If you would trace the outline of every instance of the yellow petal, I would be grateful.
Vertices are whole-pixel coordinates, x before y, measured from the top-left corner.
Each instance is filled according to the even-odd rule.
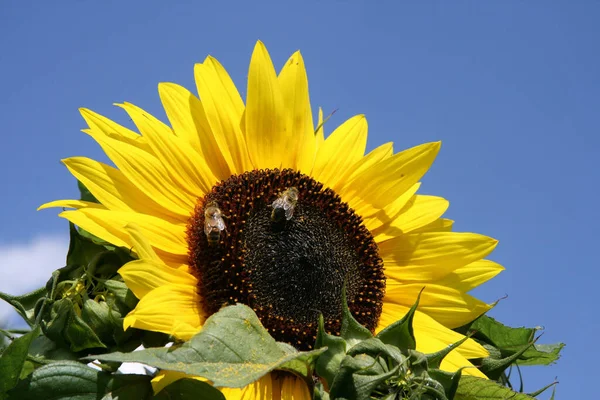
[[[132,145],[100,135],[93,131],[87,131],[99,144],[103,150],[130,182],[161,206],[181,216],[188,217],[194,208],[196,200],[193,196],[187,195],[172,181],[166,169],[155,156]]]
[[[450,203],[445,199],[435,196],[415,195],[404,208],[400,211],[398,215],[374,231],[372,231],[376,242],[380,242],[402,234],[411,232],[424,226],[438,219],[447,209]]]
[[[293,158],[291,167],[306,174],[311,172],[315,151],[315,135],[313,125],[312,112],[310,103],[307,76],[302,56],[299,51],[290,57],[281,71],[278,78],[283,100],[285,116],[286,131],[291,133],[293,146],[290,151]]]
[[[402,282],[413,281],[431,281],[441,278],[456,269],[483,258],[489,254],[497,245],[497,240],[482,235],[470,233],[442,232],[407,234],[383,242],[378,244],[381,256],[384,262],[385,274]]]
[[[188,340],[200,330],[206,318],[200,304],[200,299],[194,286],[168,285],[154,289],[140,300],[135,309],[124,318],[124,328],[134,327],[140,329],[166,333],[183,340]]]
[[[417,345],[417,350],[426,353],[432,353],[440,350],[447,346],[462,340],[464,336],[447,328],[423,312],[417,310],[414,315],[413,328]],[[408,311],[410,307],[400,305],[384,301],[381,316],[376,329],[377,333],[387,326],[401,319]],[[467,339],[464,343],[450,353],[459,352],[463,357],[470,358],[481,358],[490,355],[484,348],[472,339]]]
[[[440,218],[424,226],[413,231],[413,233],[434,232],[451,232],[453,227],[454,221],[449,219],[444,218]]]
[[[136,260],[128,263],[119,269],[119,273],[127,285],[138,299],[141,299],[154,289],[167,285],[171,285],[188,286],[196,289],[198,281],[194,276],[182,270],[169,267],[160,261],[146,260]]]
[[[157,394],[166,387],[171,384],[181,379],[196,379],[202,381],[207,381],[205,378],[189,375],[182,372],[174,371],[161,370],[157,374],[151,381],[154,393]]]
[[[86,187],[102,205],[111,210],[118,211],[130,211],[153,215],[175,222],[186,222],[187,218],[182,217],[161,206],[141,191],[133,184],[118,170],[107,165],[85,157],[73,157],[61,160],[77,180],[82,182]]]
[[[287,130],[285,106],[283,98],[271,59],[263,43],[259,41],[256,45],[251,59],[248,77],[247,97],[245,119],[245,135],[250,156],[255,169],[291,167],[293,163],[293,152],[290,151],[292,142],[292,132]]]
[[[328,187],[334,188],[343,176],[352,172],[351,167],[361,159],[364,155],[366,144],[368,127],[366,119],[363,115],[358,115],[349,119],[337,128],[325,141],[316,154],[315,163],[311,176]]]
[[[73,208],[77,209],[86,208],[107,209],[103,205],[96,203],[79,200],[58,200],[56,201],[48,202],[38,207],[37,211],[44,209],[56,207]]]
[[[151,260],[153,261],[162,262],[158,256],[147,240],[143,235],[143,231],[136,223],[130,223],[125,226],[125,228],[131,238],[133,250],[137,253],[139,259]]]
[[[86,208],[73,211],[66,211],[58,214],[76,225],[97,236],[117,246],[132,247],[134,242],[125,227],[130,223],[136,223],[143,235],[153,247],[172,254],[187,255],[186,229],[184,225],[176,225],[153,216],[141,214],[111,211],[99,209]]]
[[[239,95],[228,74],[213,57],[208,57],[203,64],[195,64],[194,73],[198,92],[203,105],[206,117],[219,148],[229,167],[231,173],[241,173],[252,169],[244,136],[240,127],[240,123],[244,109],[243,104],[237,101]]]
[[[418,310],[430,316],[443,325],[449,328],[456,328],[464,325],[474,320],[491,308],[489,305],[477,299],[454,288],[430,283],[395,284],[394,280],[388,280],[386,287],[386,293],[384,301],[402,305],[410,308],[415,302],[423,287],[425,288],[421,295]]]
[[[130,103],[116,104],[125,110],[148,142],[157,158],[163,165],[167,173],[177,186],[179,192],[186,192],[190,194],[194,203],[197,198],[209,192],[216,182],[216,178],[204,160],[185,140],[174,135],[169,127],[140,108]]]
[[[393,154],[393,142],[389,142],[379,146],[360,159],[355,164],[350,170],[350,174],[344,177],[335,189],[341,192],[345,186],[346,182],[350,182],[364,171],[378,163],[392,156]]]
[[[295,376],[286,375],[280,380],[281,400],[308,400],[312,399],[312,397],[305,382],[301,379]]]
[[[385,225],[390,224],[399,214],[409,202],[413,199],[415,194],[422,184],[418,182],[382,209],[375,208],[373,205],[360,201],[355,205],[356,198],[352,198],[349,203],[356,213],[364,218],[365,225],[375,236],[378,229]],[[377,237],[375,241],[380,242],[399,235],[396,229],[393,229],[385,235]]]
[[[181,86],[171,83],[161,83],[159,86],[159,94],[167,115],[176,135],[188,141],[206,162],[211,171],[220,180],[227,179],[231,174],[230,168],[219,147],[211,129],[201,101],[189,91]]]
[[[324,142],[324,128],[323,111],[321,107],[319,107],[318,116],[317,126],[315,132],[315,152],[316,150],[317,152]]]
[[[497,275],[504,270],[504,267],[490,260],[478,260],[467,265],[456,269],[439,280],[434,281],[436,284],[454,288],[463,292],[467,292],[489,280]]]
[[[273,379],[271,374],[267,374],[258,380],[241,389],[227,388],[222,388],[220,389],[227,400],[272,400],[277,398],[273,386]]]
[[[143,150],[151,153],[151,150],[146,140],[138,134],[122,126],[107,118],[88,109],[80,108],[79,111],[91,130],[103,135],[129,144]]]
[[[354,179],[348,186],[344,198],[350,198],[354,196],[364,203],[371,204],[376,208],[384,208],[421,179],[433,162],[440,148],[440,142],[423,144],[396,154],[370,167]]]

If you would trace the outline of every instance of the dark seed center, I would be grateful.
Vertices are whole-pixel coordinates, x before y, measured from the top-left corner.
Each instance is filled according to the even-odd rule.
[[[284,341],[303,349],[310,348],[314,342],[318,315],[323,313],[326,329],[333,333],[339,333],[340,326],[342,286],[346,283],[349,307],[356,319],[371,330],[375,329],[380,314],[385,285],[382,262],[377,253],[377,245],[359,217],[331,190],[309,177],[290,170],[256,170],[232,177],[216,185],[210,193],[200,200],[188,226],[188,237],[191,267],[197,277],[205,311],[210,314],[227,304],[243,303],[253,308],[263,324],[277,340]],[[214,229],[209,238],[205,233],[205,208],[217,204],[226,226],[215,241]],[[282,210],[272,206],[292,187],[297,189],[297,202],[293,202],[293,212],[288,219]]]

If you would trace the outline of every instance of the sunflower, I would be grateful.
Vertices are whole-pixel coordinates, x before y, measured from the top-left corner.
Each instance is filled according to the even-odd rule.
[[[440,197],[417,194],[421,180],[439,152],[440,143],[427,143],[396,153],[389,142],[366,154],[367,122],[362,114],[348,119],[325,138],[323,112],[319,109],[316,125],[311,110],[305,66],[299,52],[294,53],[277,75],[265,46],[258,41],[250,61],[245,104],[225,68],[212,56],[193,68],[199,97],[173,83],[159,83],[159,94],[171,127],[130,103],[116,104],[127,112],[140,134],[89,110],[79,110],[89,127],[83,131],[94,138],[117,168],[81,156],[62,160],[71,173],[88,188],[100,203],[72,200],[53,201],[39,208],[66,207],[60,216],[114,245],[132,248],[140,258],[121,267],[120,274],[140,301],[123,322],[126,327],[163,332],[185,341],[201,330],[205,319],[225,304],[243,303],[251,307],[274,338],[307,350],[314,344],[317,314],[323,312],[327,332],[339,333],[342,285],[346,284],[350,310],[358,321],[375,333],[401,318],[414,303],[420,290],[425,288],[413,322],[418,350],[429,354],[463,338],[451,329],[472,321],[491,307],[466,293],[501,272],[502,266],[484,259],[496,246],[496,240],[478,234],[451,232],[453,221],[441,218],[449,203]],[[222,389],[229,398],[310,398],[306,385],[292,376],[268,375],[243,389]],[[470,338],[445,358],[441,368],[452,371],[465,366],[464,373],[483,376],[468,360],[487,356],[487,351]],[[183,374],[162,372],[155,380],[157,390]]]

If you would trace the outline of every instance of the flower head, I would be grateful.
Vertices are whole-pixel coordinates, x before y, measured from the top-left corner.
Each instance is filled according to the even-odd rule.
[[[389,142],[366,154],[367,122],[363,114],[350,118],[325,138],[322,110],[314,122],[304,64],[299,51],[293,54],[277,76],[264,44],[258,42],[251,58],[245,104],[225,69],[211,56],[194,69],[199,98],[180,86],[169,83],[159,84],[159,93],[171,127],[130,103],[119,104],[136,124],[139,134],[87,109],[80,110],[89,127],[85,131],[97,141],[117,168],[81,156],[62,160],[72,174],[88,188],[100,204],[74,200],[53,201],[41,207],[73,207],[59,215],[112,244],[132,248],[140,258],[124,266],[119,272],[140,302],[125,320],[125,326],[167,333],[185,341],[200,330],[206,318],[225,304],[245,303],[254,309],[264,326],[276,339],[306,350],[314,344],[318,314],[322,312],[328,332],[340,332],[341,288],[347,286],[349,307],[355,318],[374,333],[401,318],[415,301],[420,290],[425,287],[413,324],[419,351],[434,352],[463,338],[451,330],[475,319],[491,307],[466,293],[497,274],[503,267],[483,259],[495,248],[496,240],[477,234],[451,232],[452,221],[441,218],[449,203],[443,198],[417,194],[420,182],[438,154],[440,143],[429,143],[396,153]],[[469,338],[443,361],[442,368],[452,371],[471,364],[467,359],[487,356],[486,350]],[[274,378],[267,377],[246,390],[274,390]],[[283,390],[301,390],[289,378],[278,386]],[[467,368],[464,373],[482,375],[476,368]]]

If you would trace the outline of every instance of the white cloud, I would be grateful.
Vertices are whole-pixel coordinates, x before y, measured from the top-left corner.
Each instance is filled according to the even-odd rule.
[[[0,291],[13,295],[18,295],[26,293],[39,287],[46,283],[53,271],[64,266],[68,249],[68,238],[63,236],[38,236],[27,243],[7,244],[0,244]],[[0,322],[5,322],[16,314],[11,306],[0,299]]]

